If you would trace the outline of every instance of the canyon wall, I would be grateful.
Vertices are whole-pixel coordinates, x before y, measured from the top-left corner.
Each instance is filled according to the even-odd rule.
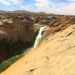
[[[20,20],[16,21],[10,20],[12,21],[8,20],[4,20],[0,22],[0,62],[4,60],[4,59],[8,59],[7,58],[20,53],[23,52],[23,49],[27,48],[31,46],[32,46],[33,42],[33,39],[35,34],[34,33],[34,29],[33,22],[26,20]]]
[[[60,31],[51,36],[50,35],[44,39],[40,46],[37,48],[31,50],[27,55],[23,57],[10,67],[5,71],[0,74],[1,75],[75,75],[75,59],[74,61],[75,55],[75,23],[74,25],[70,26],[66,29],[62,31]]]
[[[46,33],[46,35],[44,38],[48,36],[47,35],[52,34],[54,34],[56,32],[61,31],[65,29],[70,26],[70,25],[75,24],[75,17],[73,16],[56,15],[50,15],[52,16],[48,16],[48,18],[46,18],[38,19],[38,23],[33,24],[35,23],[34,22],[35,18],[33,19],[27,17],[21,16],[17,16],[9,17],[1,16],[0,21],[0,62],[1,62],[6,59],[17,54],[19,54],[24,51],[24,49],[28,48],[32,46],[38,33],[38,31],[40,27],[40,25],[47,25],[49,27],[49,31],[44,33]]]

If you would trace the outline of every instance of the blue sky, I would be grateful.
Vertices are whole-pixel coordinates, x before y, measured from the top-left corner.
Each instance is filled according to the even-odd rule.
[[[40,11],[44,12],[49,13],[64,14],[68,14],[75,15],[74,11],[75,13],[75,0],[0,0],[0,10],[12,10],[10,11],[15,10],[25,10],[35,12],[42,12]]]

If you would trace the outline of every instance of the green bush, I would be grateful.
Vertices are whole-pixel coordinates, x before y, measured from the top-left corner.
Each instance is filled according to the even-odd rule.
[[[29,52],[31,48],[29,48],[22,53],[18,55],[11,57],[8,59],[4,61],[0,64],[0,72],[4,71],[5,70],[15,62],[19,59],[25,55]]]

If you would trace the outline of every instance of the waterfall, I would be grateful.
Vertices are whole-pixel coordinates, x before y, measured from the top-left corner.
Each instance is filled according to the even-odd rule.
[[[35,48],[37,48],[42,38],[42,34],[43,30],[48,26],[43,26],[41,27],[40,28],[38,34],[35,40],[34,47]]]

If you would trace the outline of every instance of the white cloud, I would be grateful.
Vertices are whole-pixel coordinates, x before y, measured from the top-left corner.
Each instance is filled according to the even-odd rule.
[[[4,0],[0,0],[0,4],[6,5],[10,5],[10,3],[9,2]]]
[[[39,11],[40,13],[42,10],[43,12],[47,12],[47,13],[56,13],[56,14],[71,14],[71,15],[75,15],[75,0],[67,0],[67,2],[64,2],[64,1],[62,2],[62,0],[61,0],[61,3],[55,3],[54,0],[35,0],[35,3],[33,5],[31,5],[32,3],[30,5],[21,5],[21,3],[20,2],[22,2],[22,0],[0,0],[0,4],[2,4],[2,5],[13,5],[14,4],[17,4],[20,3],[19,5],[20,9],[23,9],[23,10],[33,10],[33,11],[36,11],[36,12]],[[34,7],[36,10],[34,10]],[[30,9],[33,8],[33,9]],[[25,1],[24,1],[25,2]],[[34,6],[35,6],[35,7]]]
[[[64,4],[62,5],[60,4],[54,8],[55,12],[55,13],[60,14],[65,14],[69,15],[67,14],[71,15],[75,15],[75,2],[71,2],[68,4]],[[55,11],[55,9],[56,9],[56,10]]]
[[[8,1],[14,4],[16,4],[20,2],[22,0],[10,0]]]
[[[23,10],[26,10],[31,8],[33,6],[31,5],[22,5],[19,7]]]
[[[0,4],[7,5],[16,4],[20,2],[20,0],[0,0]]]
[[[67,0],[70,1],[75,1],[75,0]]]
[[[61,3],[54,3],[53,0],[34,0],[36,1],[35,6],[37,7],[37,11],[43,11],[49,13],[63,14],[70,15],[75,15],[75,0],[68,0],[68,2],[66,4],[65,2]]]
[[[50,7],[51,5],[50,6],[51,2],[50,4],[49,0],[34,0],[37,2],[35,4],[38,9],[39,10],[44,11]]]

